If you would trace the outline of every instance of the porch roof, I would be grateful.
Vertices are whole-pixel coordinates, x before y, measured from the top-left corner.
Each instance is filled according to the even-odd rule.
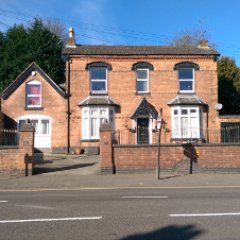
[[[80,106],[95,105],[105,105],[116,106],[120,106],[118,102],[109,96],[88,96],[85,98],[81,101],[80,101],[78,105]]]
[[[199,97],[194,94],[180,94],[178,95],[169,102],[168,101],[168,105],[198,105],[209,105],[206,102]]]
[[[157,119],[158,113],[154,106],[147,101],[146,98],[142,98],[130,116],[131,119],[137,119],[135,118],[145,117],[150,115],[155,119]]]

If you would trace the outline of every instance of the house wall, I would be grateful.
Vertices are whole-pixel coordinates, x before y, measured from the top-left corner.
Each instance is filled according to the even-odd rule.
[[[66,108],[66,100],[37,72],[35,76],[30,75],[26,79],[6,100],[2,100],[1,104],[2,112],[14,120],[17,121],[18,118],[25,115],[43,115],[51,117],[51,146],[53,151],[56,150],[66,149],[67,143],[67,131]],[[26,83],[32,80],[36,80],[41,82],[42,86],[42,104],[43,108],[38,110],[34,110],[25,109]]]
[[[204,128],[215,129],[219,129],[218,112],[214,109],[214,105],[218,102],[217,89],[217,64],[213,57],[201,56],[152,56],[79,56],[71,56],[71,62],[70,66],[71,72],[70,76],[71,96],[70,104],[71,108],[71,146],[99,146],[99,142],[81,142],[82,134],[82,118],[81,107],[78,106],[78,103],[88,96],[90,92],[89,72],[85,69],[87,64],[96,61],[103,61],[112,65],[112,70],[108,72],[108,95],[118,102],[121,106],[119,111],[115,113],[115,130],[126,131],[132,127],[132,121],[129,117],[143,96],[158,110],[163,107],[163,118],[166,123],[165,127],[171,130],[171,116],[170,107],[166,104],[178,94],[178,72],[173,70],[175,64],[185,61],[190,61],[200,65],[200,70],[196,71],[195,80],[195,94],[206,101],[209,107],[208,112],[205,112],[203,122]],[[150,72],[150,93],[145,95],[136,95],[136,77],[135,72],[131,70],[134,63],[145,60],[154,66],[154,70]],[[166,135],[166,142],[170,142],[171,132]]]
[[[226,116],[222,115],[224,116],[220,116],[219,120],[221,124],[222,123],[240,123],[240,115],[224,115]]]

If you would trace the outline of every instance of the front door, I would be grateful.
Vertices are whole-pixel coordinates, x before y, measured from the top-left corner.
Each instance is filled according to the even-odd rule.
[[[149,118],[138,118],[137,121],[137,144],[149,144]]]

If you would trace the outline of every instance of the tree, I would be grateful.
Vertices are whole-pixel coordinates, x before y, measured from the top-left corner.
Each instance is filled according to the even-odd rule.
[[[27,60],[29,56],[28,43],[28,35],[26,30],[22,25],[16,26],[17,25],[14,26],[8,30],[3,40],[1,52],[0,73],[1,87],[4,88],[15,79],[28,64]]]
[[[44,26],[41,20],[35,19],[29,29],[21,25],[16,25],[8,29],[4,37],[0,37],[1,57],[0,68],[0,92],[15,79],[31,62],[35,61],[55,82],[59,83],[64,81],[64,75],[65,65],[62,59],[62,50],[63,44],[60,38]],[[1,45],[2,40],[2,47]]]
[[[65,65],[62,59],[62,52],[63,44],[58,36],[50,32],[43,24],[41,20],[35,19],[32,25],[28,30],[29,38],[30,61],[36,61],[37,63],[55,82],[60,83],[64,78],[64,69]]]
[[[236,64],[234,60],[228,57],[223,57],[218,60],[218,88],[219,102],[223,104],[223,109],[219,112],[222,114],[240,114],[240,93],[238,89],[237,89],[239,81],[240,81],[240,71]]]
[[[65,24],[60,21],[60,20],[53,18],[43,18],[42,21],[45,27],[52,33],[58,36],[64,44],[65,44],[68,38],[68,31]]]
[[[191,46],[198,46],[201,41],[203,41],[203,40],[208,42],[209,37],[207,35],[207,31],[202,28],[197,28],[199,29],[187,30],[183,31],[176,35],[169,43],[169,45],[174,46],[190,47]],[[211,43],[211,47],[214,48],[214,45],[212,44]]]

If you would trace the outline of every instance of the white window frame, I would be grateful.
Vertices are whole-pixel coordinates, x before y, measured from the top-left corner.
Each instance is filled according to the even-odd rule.
[[[103,94],[107,93],[108,85],[108,69],[105,67],[91,67],[90,70],[90,90],[92,94]],[[95,69],[104,69],[106,72],[106,76],[105,80],[101,79],[92,79],[92,70],[94,70]],[[105,90],[93,90],[92,87],[92,82],[105,82]]]
[[[190,68],[179,68],[178,71],[178,76],[179,92],[182,93],[194,93],[195,91],[195,69],[193,68],[188,67]],[[179,71],[183,70],[184,69],[188,69],[192,70],[192,79],[186,79],[182,78],[181,80]],[[192,81],[192,89],[190,90],[181,90],[180,83],[183,82],[190,82],[188,81]]]
[[[173,106],[175,107],[171,107],[171,111],[172,131],[172,138],[175,139],[201,139],[202,137],[202,107],[200,106]],[[192,128],[191,125],[194,124],[190,122],[194,119],[196,120],[195,125],[196,123],[196,126]],[[187,125],[187,128],[182,127],[184,126],[183,120],[184,117],[187,121],[185,124]],[[187,111],[187,114],[183,114],[182,111]],[[195,111],[195,113],[191,113],[191,109]],[[177,114],[174,113],[177,112]]]
[[[31,109],[32,108],[41,108],[42,106],[42,83],[36,80],[33,80],[27,83],[26,84],[26,107]],[[28,94],[27,90],[28,86],[30,86],[31,85],[39,85],[40,87],[40,94]],[[38,105],[28,105],[28,99],[31,97],[38,97],[40,98],[40,102],[39,100],[40,104]]]
[[[136,71],[136,92],[141,94],[142,93],[149,93],[149,69],[147,68],[137,68]],[[145,91],[139,91],[137,88],[138,81],[139,82],[147,82],[147,90]],[[147,78],[145,79],[139,79],[138,77],[138,73],[137,73],[140,69],[140,71],[142,70],[147,71]]]
[[[19,123],[20,121],[24,121],[26,124],[29,119],[31,121],[34,120],[38,122],[38,127],[39,128],[35,129],[35,135],[40,136],[51,136],[51,117],[50,117],[43,115],[25,115],[20,117],[17,119],[18,125],[18,129],[19,127]],[[49,123],[48,133],[47,134],[43,134],[42,131],[42,126],[41,122],[45,120],[47,120]]]
[[[114,108],[112,107],[104,107],[92,106],[90,107],[83,107],[82,110],[82,140],[99,140],[100,138],[99,133],[99,129],[101,125],[101,120],[102,122],[104,118],[105,119],[111,124],[113,129],[114,129],[114,113],[115,115]],[[93,129],[92,128],[91,123],[92,119],[97,119],[97,124],[96,128],[97,130],[95,135],[91,135]],[[101,114],[101,111],[105,111],[106,114],[104,115]],[[97,114],[95,115],[92,114],[93,111],[96,111]]]

